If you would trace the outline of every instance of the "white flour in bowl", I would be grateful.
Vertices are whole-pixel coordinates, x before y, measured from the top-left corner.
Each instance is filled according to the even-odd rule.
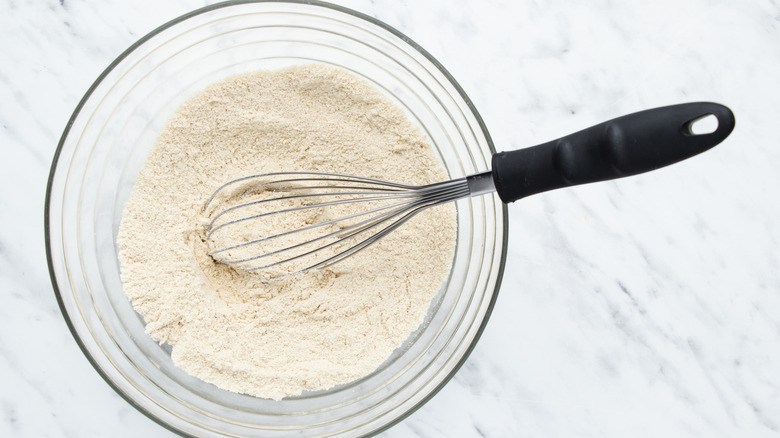
[[[187,372],[226,390],[274,399],[346,383],[371,373],[420,325],[436,292],[449,273],[455,248],[456,224],[454,205],[443,205],[423,212],[373,246],[329,268],[264,284],[259,276],[216,263],[207,254],[202,206],[220,184],[241,176],[282,171],[312,171],[350,174],[410,184],[427,184],[448,178],[423,134],[387,98],[364,81],[340,69],[315,64],[277,71],[242,75],[212,85],[179,108],[162,131],[138,179],[123,214],[118,239],[122,279],[127,296],[147,323],[146,330],[157,342],[171,344],[173,362]]]

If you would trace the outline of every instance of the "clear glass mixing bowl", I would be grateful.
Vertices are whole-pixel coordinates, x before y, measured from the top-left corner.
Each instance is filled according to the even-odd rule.
[[[99,373],[126,400],[149,417],[178,434],[198,436],[361,436],[379,432],[404,418],[432,397],[455,373],[477,341],[494,304],[506,257],[507,211],[495,194],[457,202],[458,240],[451,275],[435,299],[422,326],[374,373],[349,384],[275,402],[224,391],[190,376],[173,365],[167,345],[160,346],[144,333],[144,323],[123,293],[115,242],[124,203],[159,131],[172,112],[190,95],[218,80],[237,73],[314,62],[336,65],[364,78],[398,103],[429,137],[452,179],[488,169],[494,148],[479,115],[461,88],[439,63],[403,34],[372,18],[340,7],[309,2],[246,2],[224,3],[200,9],[167,23],[135,43],[105,70],[80,102],[66,128],[55,155],[47,190],[45,222],[47,253],[53,285],[64,316],[81,349]]]

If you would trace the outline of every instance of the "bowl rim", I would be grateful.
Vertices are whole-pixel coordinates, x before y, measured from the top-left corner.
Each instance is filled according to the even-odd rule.
[[[87,90],[75,108],[64,129],[54,154],[47,181],[44,205],[44,235],[46,255],[49,274],[53,289],[59,308],[68,328],[83,354],[104,381],[125,401],[148,418],[169,431],[184,437],[194,437],[159,418],[136,402],[111,381],[89,352],[79,336],[67,311],[59,288],[53,262],[50,235],[50,207],[53,182],[62,148],[76,119],[89,98],[110,72],[135,50],[149,40],[166,30],[193,17],[216,10],[242,4],[265,3],[283,3],[326,8],[350,15],[368,22],[390,32],[422,55],[440,71],[460,95],[475,118],[485,138],[490,151],[495,154],[496,150],[485,123],[471,100],[456,80],[441,63],[417,43],[400,31],[378,19],[346,7],[318,0],[228,0],[196,9],[174,18],[159,26],[140,38],[127,48],[105,68]],[[451,380],[468,358],[479,340],[492,313],[502,281],[505,269],[508,245],[508,209],[506,204],[502,202],[503,234],[500,260],[495,285],[484,317],[472,341],[458,362],[443,380],[417,403],[394,419],[371,432],[368,436],[375,436],[401,422],[428,402]]]

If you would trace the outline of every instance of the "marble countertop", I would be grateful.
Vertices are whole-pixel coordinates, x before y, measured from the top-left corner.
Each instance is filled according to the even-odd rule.
[[[548,1],[402,1],[357,0],[337,2],[388,22],[427,49],[453,74],[478,107],[499,149],[506,150],[534,145],[628,112],[684,101],[709,100],[729,105],[736,115],[737,129],[723,144],[693,160],[646,175],[536,196],[511,205],[508,268],[496,307],[482,339],[458,374],[434,399],[382,437],[759,437],[780,435],[780,33],[780,5],[771,0]],[[0,17],[0,137],[4,158],[0,163],[0,292],[0,437],[168,437],[172,434],[139,413],[102,381],[73,341],[58,308],[47,272],[43,238],[43,203],[47,174],[58,139],[75,105],[99,73],[126,47],[161,23],[205,4],[195,0],[26,1],[4,0]]]

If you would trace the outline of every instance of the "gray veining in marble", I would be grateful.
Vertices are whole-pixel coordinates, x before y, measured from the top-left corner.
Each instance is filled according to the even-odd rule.
[[[535,196],[510,206],[511,232],[507,272],[494,314],[478,346],[454,379],[430,402],[383,437],[765,437],[780,435],[780,80],[780,4],[771,0],[547,1],[384,1],[356,0],[337,2],[388,22],[426,48],[449,69],[478,107],[499,150],[532,146],[627,112],[683,101],[710,100],[728,104],[736,112],[737,129],[725,143],[698,158],[648,175]],[[196,0],[152,1],[4,0],[0,5],[0,214],[0,437],[166,437],[172,434],[133,409],[105,384],[83,356],[61,317],[47,273],[43,239],[43,200],[48,169],[60,135],[74,107],[95,78],[125,48],[161,23],[205,4]]]

